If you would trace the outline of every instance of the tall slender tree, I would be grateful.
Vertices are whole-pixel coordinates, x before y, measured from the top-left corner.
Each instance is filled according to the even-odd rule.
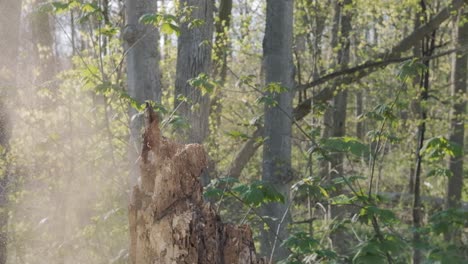
[[[188,18],[181,24],[180,31],[180,35],[178,39],[178,46],[175,87],[175,103],[174,107],[182,117],[186,119],[190,126],[190,130],[186,133],[183,136],[187,142],[202,143],[207,136],[209,131],[209,117],[210,99],[208,94],[202,95],[202,92],[189,84],[189,80],[197,77],[203,73],[209,75],[211,70],[212,59],[211,55],[212,51],[213,22],[214,0],[179,0],[179,8],[186,13]],[[203,23],[192,23],[200,20]]]
[[[263,65],[265,73],[265,82],[266,86],[278,84],[288,90],[280,92],[269,91],[266,95],[273,99],[276,103],[272,105],[266,103],[264,111],[264,125],[263,171],[262,179],[271,184],[287,198],[289,194],[289,183],[292,179],[291,158],[292,108],[292,103],[294,83],[294,70],[292,53],[293,35],[293,0],[268,0],[267,3],[265,36],[263,42]],[[287,227],[290,220],[287,211],[287,205],[278,203],[266,204],[262,209],[262,214],[272,217],[267,220],[270,230],[261,230],[261,254],[267,254],[274,249],[274,259],[281,259],[287,256],[288,252],[285,248],[277,247],[287,236]]]
[[[350,12],[345,13],[343,6],[351,4],[352,0],[347,0],[343,2],[339,1],[335,1],[335,10],[334,21],[332,29],[331,47],[332,53],[331,58],[335,57],[334,60],[338,68],[346,68],[350,57],[350,46],[349,37],[351,29],[351,17]],[[333,103],[330,109],[326,111],[324,118],[325,120],[324,137],[344,137],[346,130],[347,102],[348,92],[346,88],[340,87],[335,88],[338,92],[333,98]],[[330,178],[334,178],[343,174],[343,153],[334,153],[329,161],[325,164],[325,168],[322,168],[322,173],[326,173]]]
[[[460,23],[454,27],[453,39],[456,41],[456,46],[461,49],[452,56],[452,64],[451,85],[452,95],[455,101],[452,107],[452,115],[450,131],[450,140],[463,148],[465,132],[464,127],[466,120],[466,109],[467,103],[465,99],[464,99],[467,92],[468,57],[466,52],[466,48],[460,48],[468,44],[468,24],[466,20],[468,17],[461,10],[455,23]],[[448,181],[447,198],[447,208],[455,208],[460,206],[464,175],[463,174],[463,155],[450,157],[449,168],[452,174]]]
[[[21,14],[22,0],[5,0],[0,2],[0,49],[2,52],[0,63],[0,264],[5,264],[7,260],[8,228],[8,200],[9,178],[8,163],[6,155],[8,150],[12,124],[10,122],[6,102],[11,95],[12,90],[16,85],[16,77],[19,37],[19,29]]]
[[[126,0],[126,23],[123,36],[125,43],[125,48],[127,55],[127,82],[129,95],[141,104],[146,100],[152,100],[158,102],[161,100],[161,82],[159,66],[158,39],[158,29],[150,25],[144,25],[139,22],[140,17],[145,14],[157,12],[157,1],[149,0]],[[140,133],[142,126],[142,120],[139,118],[134,118],[131,122],[130,126],[131,134],[131,141],[129,153],[131,165],[130,184],[135,185],[137,177],[137,166],[134,165],[138,156],[140,148]],[[130,109],[130,116],[135,117],[136,110]]]

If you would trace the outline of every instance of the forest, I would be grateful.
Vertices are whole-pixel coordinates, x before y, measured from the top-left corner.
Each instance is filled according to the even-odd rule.
[[[0,264],[49,264],[258,263],[380,263],[447,264],[468,263],[468,156],[467,109],[468,61],[468,0],[129,0],[0,0]]]

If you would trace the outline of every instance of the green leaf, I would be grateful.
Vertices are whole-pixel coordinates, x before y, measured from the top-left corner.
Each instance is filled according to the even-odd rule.
[[[234,193],[241,197],[242,201],[249,205],[257,207],[261,205],[261,204],[265,204],[273,202],[279,202],[284,203],[284,196],[280,193],[270,184],[259,181],[255,181],[250,184],[243,184],[233,187],[232,190]]]
[[[161,16],[157,14],[151,13],[150,13],[142,15],[139,19],[139,23],[144,24],[149,24],[158,25],[161,18]]]
[[[340,195],[336,196],[331,198],[331,203],[335,205],[347,205],[355,203],[356,197],[349,197],[343,194]]]
[[[268,84],[264,87],[264,91],[274,94],[278,94],[283,93],[289,91],[289,89],[288,88],[281,85],[281,83],[276,82],[272,82]]]
[[[178,36],[180,35],[180,29],[177,25],[170,23],[169,23],[165,22],[167,23],[162,23],[161,28],[161,32],[168,35],[175,34]]]
[[[360,211],[359,218],[362,222],[369,223],[373,217],[376,217],[381,221],[385,223],[390,223],[396,221],[397,219],[395,215],[391,210],[379,208],[375,206],[369,205],[363,207]]]
[[[201,73],[196,77],[189,80],[188,83],[192,86],[201,90],[202,94],[202,95],[209,94],[213,94],[215,90],[217,87],[217,83],[211,79],[210,79],[208,75],[204,73]]]
[[[321,141],[323,149],[333,152],[347,152],[359,157],[368,157],[370,153],[369,151],[369,147],[365,144],[361,142],[356,138],[348,137],[332,137],[330,138],[324,139]]]
[[[430,160],[438,160],[443,158],[447,156],[456,157],[461,156],[463,152],[462,148],[457,144],[448,140],[442,136],[439,136],[428,139],[421,150],[422,155]]]
[[[265,106],[274,107],[278,105],[278,104],[277,100],[271,96],[264,95],[256,99],[256,103],[263,104],[267,105]]]
[[[246,140],[250,138],[251,137],[246,134],[239,131],[233,130],[235,131],[231,131],[224,133],[227,135],[231,137],[236,140]]]
[[[410,80],[415,77],[417,77],[423,74],[427,69],[427,67],[418,59],[412,59],[402,62],[400,65],[400,69],[397,76],[402,81],[406,81]]]

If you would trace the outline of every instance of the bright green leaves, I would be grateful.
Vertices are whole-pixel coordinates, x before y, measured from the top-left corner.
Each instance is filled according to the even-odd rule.
[[[231,131],[224,133],[235,140],[241,140],[243,141],[249,139],[250,137],[246,134],[239,131],[233,130],[235,131]]]
[[[263,88],[262,96],[259,97],[256,101],[257,103],[261,103],[266,105],[267,106],[272,107],[276,107],[278,104],[276,96],[280,94],[289,91],[289,89],[276,82],[272,82],[267,85]]]
[[[267,92],[274,94],[278,94],[283,93],[289,91],[289,89],[283,86],[279,83],[275,82],[271,82],[273,83],[270,83],[266,86],[264,87],[264,91]]]
[[[212,181],[204,193],[205,197],[212,198],[220,198],[221,196],[234,197],[250,207],[259,207],[260,205],[275,202],[285,203],[285,199],[283,195],[276,190],[272,185],[261,181],[255,181],[249,184],[242,184],[236,179],[228,177],[229,178],[221,178]]]
[[[52,8],[51,12],[52,11],[58,14],[66,12],[74,8],[80,7],[82,5],[79,1],[75,0],[70,0],[72,1],[64,2],[60,2],[58,1],[50,3],[50,4]]]
[[[192,12],[194,7],[190,6],[184,6],[178,10],[176,15],[168,14],[151,13],[142,15],[139,21],[143,24],[150,24],[154,26],[159,28],[162,33],[170,35],[175,34],[179,37],[181,30],[181,25],[185,23],[188,29],[193,29],[204,25],[205,21],[201,19],[196,18],[192,18]]]
[[[79,9],[80,17],[78,18],[78,22],[83,23],[87,21],[92,17],[96,18],[98,21],[102,21],[104,18],[103,11],[100,7],[97,1],[94,1],[86,3],[81,3],[76,0],[71,0],[67,2],[60,2],[58,1],[50,3],[51,9],[54,13],[60,14],[63,13],[68,12],[74,9]],[[46,9],[49,10],[49,8]]]
[[[434,137],[427,140],[421,150],[422,155],[432,161],[438,160],[446,156],[457,157],[462,155],[462,148],[458,145],[454,143],[449,141],[445,137],[439,136],[438,137]]]
[[[309,177],[301,180],[295,183],[290,189],[294,192],[302,193],[306,192],[307,193],[313,197],[319,199],[324,197],[329,198],[329,195],[327,190],[323,187],[319,185],[319,179],[311,177]]]
[[[201,73],[196,77],[189,80],[188,83],[192,86],[200,90],[203,96],[204,95],[208,94],[210,95],[215,93],[218,86],[219,86],[217,82],[216,82],[212,79],[206,74],[205,73]]]
[[[140,17],[139,22],[143,24],[151,24],[155,26],[160,28],[161,32],[168,35],[175,34],[178,36],[180,35],[180,28],[178,25],[178,20],[176,16],[168,14],[158,14],[153,13],[151,14],[146,14]]]

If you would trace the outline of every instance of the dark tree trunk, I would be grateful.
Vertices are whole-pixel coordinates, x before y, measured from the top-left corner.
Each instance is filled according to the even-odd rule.
[[[161,98],[161,83],[159,65],[158,40],[158,30],[152,25],[144,25],[139,23],[140,17],[145,14],[157,12],[157,1],[149,0],[126,0],[126,21],[127,23],[123,32],[123,38],[125,42],[125,49],[127,53],[127,82],[129,95],[139,103],[149,100],[160,102]],[[138,173],[135,165],[140,147],[140,142],[142,123],[141,118],[136,118],[136,110],[130,109],[130,116],[132,119],[130,126],[130,140],[129,157],[131,169],[130,178],[130,185],[132,186],[137,183]]]
[[[293,29],[293,0],[267,0],[267,6],[265,35],[263,42],[263,65],[266,77],[265,81],[266,85],[277,83],[289,90],[279,93],[266,93],[278,103],[274,106],[266,104],[265,109],[264,122],[265,126],[264,130],[263,167],[262,180],[270,183],[287,198],[289,193],[289,183],[292,179],[291,160],[292,104],[294,81],[294,74],[292,53]],[[262,254],[268,254],[274,250],[273,259],[278,260],[287,257],[288,253],[286,249],[278,246],[288,236],[287,228],[290,218],[285,204],[271,203],[262,207],[262,213],[277,220],[267,220],[270,230],[261,230],[261,244]]]
[[[210,101],[209,94],[202,95],[201,89],[189,85],[188,81],[199,76],[202,73],[209,75],[211,71],[211,62],[213,27],[213,20],[214,0],[179,0],[179,7],[190,7],[189,21],[182,23],[180,30],[180,35],[178,41],[178,47],[175,88],[175,103],[174,107],[180,115],[186,119],[190,126],[190,130],[183,135],[185,142],[202,143],[209,133],[209,115]],[[190,21],[195,19],[203,20],[203,24],[195,27],[189,27]],[[180,95],[188,99],[184,101],[179,99]]]
[[[467,90],[468,58],[466,51],[462,50],[454,54],[452,58],[452,68],[451,83],[452,95],[455,102],[452,107],[452,116],[449,139],[461,147],[461,149],[464,149],[464,139],[465,133],[464,126],[465,126],[464,122],[466,115],[466,110],[467,102],[462,98],[465,98]],[[450,157],[449,164],[449,168],[452,174],[448,181],[447,196],[447,208],[456,208],[460,207],[463,184],[464,173],[463,168],[463,155]],[[459,19],[455,20],[456,25],[453,27],[454,33],[454,41],[456,41],[456,46],[461,47],[468,43],[468,23],[465,21],[468,17],[467,15],[462,15],[460,11]],[[457,24],[459,23],[464,23],[461,25]]]

